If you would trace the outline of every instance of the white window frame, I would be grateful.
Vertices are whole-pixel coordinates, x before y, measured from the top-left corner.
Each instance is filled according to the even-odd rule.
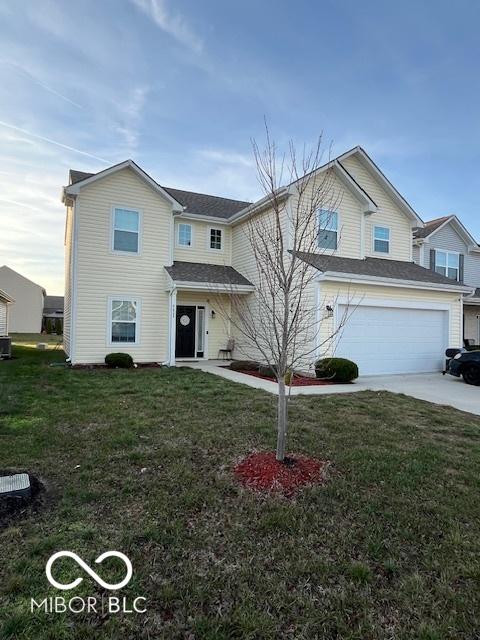
[[[178,221],[176,226],[175,239],[175,243],[177,248],[184,249],[188,250],[193,248],[194,242],[194,225],[188,222]],[[180,225],[190,226],[190,233],[191,241],[190,245],[180,244],[179,238],[180,234]]]
[[[317,248],[326,251],[336,251],[339,249],[340,239],[339,229],[340,229],[340,215],[339,211],[320,208],[316,212],[317,238],[317,243],[316,241]],[[322,231],[336,232],[336,246],[334,249],[330,248],[321,247],[319,243],[320,235]],[[326,212],[330,214],[336,214],[336,219],[337,221],[336,228],[331,228],[331,217],[327,227],[320,227],[320,216],[322,212]]]
[[[439,253],[445,254],[446,262],[445,268],[446,272],[444,277],[450,278],[453,282],[460,282],[460,252],[453,251],[449,250],[439,249],[435,249],[435,272],[438,273],[437,269],[437,259]],[[457,260],[457,265],[456,267],[457,275],[455,279],[448,276],[448,268],[449,270],[448,261],[449,255],[456,256]],[[438,265],[438,266],[443,267],[442,265]]]
[[[120,205],[116,204],[111,207],[111,223],[110,236],[111,240],[110,247],[112,253],[129,256],[137,256],[141,255],[142,251],[143,225],[143,211],[135,207],[124,205]],[[136,252],[118,250],[114,248],[115,222],[115,210],[122,209],[133,212],[138,213],[138,244]]]
[[[219,225],[217,226],[211,226],[207,227],[207,249],[213,252],[218,253],[223,253],[224,249],[225,235],[225,228]],[[211,246],[211,232],[212,230],[221,232],[221,245],[220,249],[215,248]]]
[[[372,252],[380,256],[385,255],[389,255],[391,252],[391,248],[392,236],[391,229],[389,226],[382,224],[374,224],[372,230]],[[384,242],[388,242],[388,251],[385,252],[381,251],[377,251],[375,248],[375,240]],[[376,238],[376,234],[375,230],[379,228],[388,230],[388,241],[383,238]]]
[[[108,318],[107,331],[107,344],[109,347],[116,346],[127,346],[125,347],[139,346],[140,342],[141,314],[142,310],[142,300],[140,297],[136,296],[121,294],[108,296],[108,305],[107,314]],[[135,342],[124,342],[112,341],[112,303],[116,300],[124,302],[135,302],[137,307],[136,311],[135,328]]]

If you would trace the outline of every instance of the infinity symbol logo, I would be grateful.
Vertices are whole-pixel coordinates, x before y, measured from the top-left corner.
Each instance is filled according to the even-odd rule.
[[[131,578],[133,572],[132,565],[127,556],[120,552],[116,551],[107,551],[100,555],[95,561],[96,564],[101,564],[106,558],[113,557],[120,558],[124,563],[127,569],[126,577],[121,582],[114,584],[107,583],[76,554],[70,551],[59,551],[50,557],[46,565],[46,574],[47,578],[52,585],[58,589],[63,590],[69,590],[75,588],[83,581],[83,577],[79,577],[69,584],[63,584],[55,580],[52,575],[52,567],[56,560],[62,557],[67,557],[71,558],[91,577],[102,587],[109,590],[115,590],[120,589],[127,585]]]

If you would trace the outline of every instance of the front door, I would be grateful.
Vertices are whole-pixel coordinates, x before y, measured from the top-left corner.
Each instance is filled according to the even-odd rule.
[[[191,358],[195,357],[195,335],[196,313],[196,307],[192,306],[178,305],[176,311],[176,345],[175,354],[177,358]]]

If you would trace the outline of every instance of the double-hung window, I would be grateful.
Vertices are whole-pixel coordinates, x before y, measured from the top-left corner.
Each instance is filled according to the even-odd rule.
[[[115,252],[129,253],[138,254],[140,245],[139,239],[140,233],[140,211],[122,208],[114,208],[113,213],[113,236],[112,245]]]
[[[177,238],[178,245],[182,247],[192,247],[192,225],[184,223],[179,223],[177,230],[178,235]]]
[[[459,254],[446,251],[435,250],[435,271],[440,274],[457,281],[459,280]]]
[[[221,251],[222,249],[222,230],[217,228],[210,228],[209,249]]]
[[[338,212],[322,209],[318,211],[318,247],[325,249],[336,250],[338,246]]]
[[[376,226],[374,228],[373,243],[374,241],[374,251],[378,253],[390,253],[390,230],[388,227]]]
[[[116,344],[138,344],[138,338],[139,302],[134,299],[123,299],[119,298],[110,300],[110,342]]]

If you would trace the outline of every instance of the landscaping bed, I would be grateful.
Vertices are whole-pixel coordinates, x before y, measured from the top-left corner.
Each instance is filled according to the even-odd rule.
[[[299,386],[322,385],[331,385],[336,383],[326,380],[318,379],[310,376],[306,376],[295,374],[292,378],[291,386],[295,387]],[[274,382],[278,382],[275,377],[262,375],[259,371],[251,370],[243,370],[238,372],[255,377]]]

